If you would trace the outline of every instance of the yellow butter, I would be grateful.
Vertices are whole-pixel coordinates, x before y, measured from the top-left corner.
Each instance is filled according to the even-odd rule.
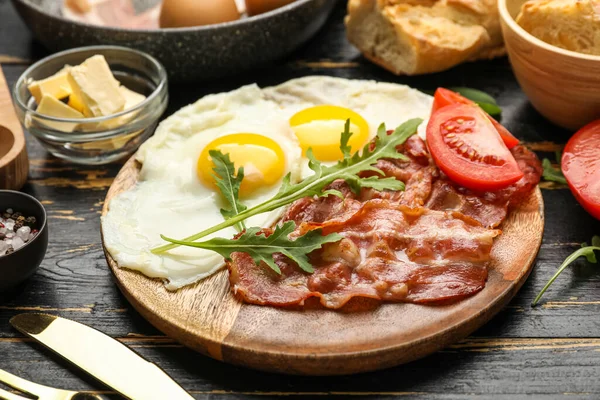
[[[28,85],[28,89],[39,105],[44,95],[48,95],[58,99],[63,99],[70,95],[72,91],[67,76],[70,66],[66,66],[65,68],[53,75],[47,78],[33,82]]]
[[[40,114],[48,116],[60,118],[79,119],[85,118],[83,114],[75,110],[54,97],[49,95],[43,95],[43,96],[36,110]],[[65,132],[72,132],[78,124],[76,123],[48,121],[40,121],[45,125],[57,130]]]
[[[124,86],[120,86],[119,90],[125,99],[125,105],[124,110],[128,110],[134,107],[146,99],[147,98],[143,95],[131,90]],[[106,129],[113,129],[120,126],[124,125],[134,118],[137,114],[137,112],[133,112],[122,116],[106,121],[101,124],[102,127]]]
[[[67,78],[74,93],[77,98],[82,100],[84,116],[91,117],[108,116],[124,110],[126,101],[119,88],[120,84],[114,77],[104,56],[96,55],[85,60],[81,65],[73,67],[68,71]]]
[[[124,97],[126,102],[124,109],[127,110],[137,105],[146,99],[147,97],[132,90],[131,90],[124,86],[119,86],[119,90]]]
[[[71,107],[80,112],[83,113],[85,106],[82,99],[78,97],[75,93],[71,93],[69,96],[68,102],[67,104]]]

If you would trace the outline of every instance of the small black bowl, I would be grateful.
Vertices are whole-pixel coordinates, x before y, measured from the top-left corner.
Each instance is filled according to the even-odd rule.
[[[48,241],[48,233],[46,212],[42,204],[36,199],[30,195],[15,191],[7,190],[0,190],[0,210],[3,211],[10,208],[21,213],[26,216],[34,216],[36,219],[36,228],[40,231],[32,240],[26,243],[23,247],[8,255],[0,256],[0,292],[7,290],[15,286],[24,281],[32,275],[38,267],[44,258],[46,252]]]

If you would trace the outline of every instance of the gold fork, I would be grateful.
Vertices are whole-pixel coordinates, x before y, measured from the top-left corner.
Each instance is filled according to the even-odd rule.
[[[102,400],[102,398],[96,395],[87,393],[62,390],[34,383],[18,377],[0,369],[0,382],[22,392],[35,397],[40,400]],[[29,400],[31,399],[7,391],[0,388],[0,399],[7,400]]]

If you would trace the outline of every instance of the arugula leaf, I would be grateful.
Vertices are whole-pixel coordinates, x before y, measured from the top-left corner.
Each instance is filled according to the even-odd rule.
[[[492,116],[499,116],[502,112],[502,110],[498,105],[489,103],[477,103],[485,112]]]
[[[542,178],[547,181],[551,181],[564,184],[568,184],[561,170],[553,167],[551,161],[545,157],[542,162],[543,170]]]
[[[257,265],[264,261],[275,273],[281,274],[281,270],[274,261],[273,254],[281,253],[298,264],[301,269],[308,273],[315,272],[306,255],[320,248],[325,244],[336,242],[342,239],[341,235],[333,233],[323,237],[320,229],[310,231],[294,240],[289,239],[289,235],[295,230],[295,221],[287,221],[282,226],[277,226],[272,234],[268,237],[257,227],[250,228],[236,239],[215,238],[202,242],[187,242],[169,238],[161,235],[164,240],[177,244],[215,251],[229,261],[233,252],[243,252],[249,254]]]
[[[344,158],[350,157],[351,155],[351,146],[348,145],[349,140],[352,135],[352,134],[349,129],[350,125],[350,119],[347,119],[344,126],[344,130],[341,135],[340,144],[340,150],[342,151]]]
[[[226,221],[242,212],[248,208],[239,201],[239,192],[242,181],[244,177],[244,168],[240,166],[236,175],[234,163],[230,159],[229,154],[224,154],[219,150],[210,150],[209,154],[215,166],[213,169],[213,176],[222,196],[229,205],[229,209],[222,208],[220,211]],[[242,220],[235,225],[239,231],[246,229],[244,222]]]
[[[311,149],[306,152],[309,160],[309,168],[315,173],[299,183],[291,183],[291,173],[285,176],[279,191],[274,197],[260,204],[245,210],[225,221],[217,225],[182,240],[158,247],[151,251],[156,254],[169,250],[181,245],[191,245],[197,240],[228,227],[255,215],[275,210],[304,197],[313,196],[342,195],[331,190],[325,190],[326,186],[338,179],[344,179],[350,181],[352,189],[356,191],[363,187],[377,188],[379,190],[389,189],[398,190],[404,185],[392,178],[383,178],[373,177],[363,178],[356,176],[362,171],[373,171],[382,176],[385,174],[374,166],[380,158],[400,159],[407,160],[406,156],[396,151],[396,147],[404,142],[415,133],[423,119],[410,119],[398,127],[388,136],[384,123],[379,127],[374,146],[368,142],[361,151],[351,154],[347,147],[348,140],[351,134],[349,130],[349,123],[346,123],[344,132],[341,136],[341,147],[345,157],[333,166],[323,166],[313,155]]]
[[[479,105],[483,110],[492,116],[497,116],[501,114],[502,110],[498,105],[494,97],[482,91],[476,89],[465,87],[454,87],[448,89],[458,93],[464,97],[473,101]]]
[[[488,94],[482,91],[476,89],[465,87],[453,87],[449,89],[477,103],[485,103],[490,104],[497,105],[495,98]]]
[[[556,272],[532,302],[532,307],[536,305],[549,287],[567,267],[571,264],[577,259],[582,256],[586,257],[587,261],[591,263],[598,263],[598,260],[594,251],[600,251],[600,236],[594,236],[592,239],[592,245],[588,247],[587,243],[582,243],[581,248],[577,250],[567,257]]]

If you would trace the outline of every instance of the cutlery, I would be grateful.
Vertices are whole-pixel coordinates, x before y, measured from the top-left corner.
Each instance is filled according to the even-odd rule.
[[[1,382],[25,394],[33,396],[39,399],[48,400],[102,400],[102,398],[94,394],[57,389],[32,382],[16,376],[0,369],[0,382]],[[9,400],[30,400],[30,398],[9,392],[1,388],[0,389],[0,399]]]
[[[31,337],[79,367],[129,399],[136,400],[176,400],[193,398],[160,368],[154,364],[147,361],[123,344],[97,330],[71,320],[48,314],[31,313],[17,315],[10,320],[11,325],[21,332]]]

